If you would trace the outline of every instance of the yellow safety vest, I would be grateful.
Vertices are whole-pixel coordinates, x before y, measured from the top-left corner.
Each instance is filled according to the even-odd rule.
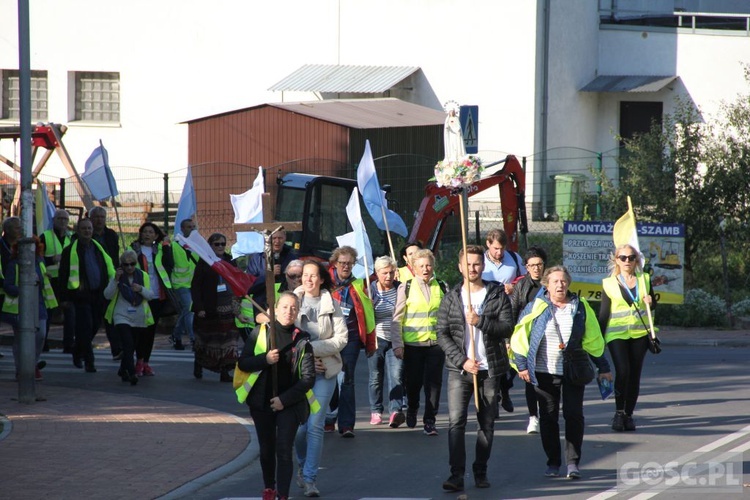
[[[42,290],[42,294],[46,310],[47,309],[53,309],[59,306],[45,270],[46,269],[44,263],[40,262],[39,263],[43,280]],[[3,302],[2,311],[5,313],[18,315],[19,306],[19,296],[14,297],[6,294],[5,301]],[[18,286],[19,278],[19,267],[16,266],[15,284]]]
[[[404,282],[405,282],[414,277],[414,275],[408,266],[398,267],[398,277],[399,281]]]
[[[67,288],[71,290],[77,290],[80,286],[80,264],[77,252],[77,248],[79,240],[75,240],[71,245],[70,258],[70,273],[67,285]],[[91,241],[102,255],[107,269],[107,280],[111,280],[115,275],[115,269],[111,259],[104,249],[97,241],[92,239]]]
[[[629,306],[623,297],[617,277],[608,277],[603,280],[603,289],[611,301],[610,317],[605,333],[605,339],[607,343],[616,339],[641,338],[649,333],[635,311],[633,306]],[[639,295],[636,305],[645,322],[647,316],[643,299],[648,292],[651,278],[645,273],[640,273],[636,276]]]
[[[241,300],[239,305],[241,314],[250,319],[250,323],[244,323],[237,317],[235,317],[235,325],[239,328],[253,328],[256,326],[254,320],[254,307],[250,299],[245,295]]]
[[[63,243],[61,244],[57,235],[52,228],[43,232],[45,244],[45,252],[44,256],[50,258],[62,254],[63,249],[70,245],[71,241],[70,236],[67,231]],[[55,278],[59,275],[59,264],[52,264],[47,267],[47,272],[50,277]]]
[[[430,300],[427,302],[419,287],[416,277],[408,281],[414,281],[409,286],[409,292],[406,298],[406,310],[402,323],[402,333],[404,343],[416,343],[436,340],[437,313],[444,294],[439,282],[434,277],[430,285]]]
[[[186,288],[190,288],[192,279],[196,264],[194,260],[190,258],[192,251],[187,250],[181,246],[178,242],[172,242],[172,248],[174,263],[174,268],[170,277],[171,284],[174,289]]]
[[[159,276],[160,277],[165,288],[170,289],[173,287],[166,269],[163,265],[162,258],[164,250],[159,247],[163,246],[161,244],[157,244],[152,246],[153,262]],[[139,257],[138,261],[138,265],[141,266],[141,260]]]
[[[261,372],[257,371],[249,374],[244,383],[235,390],[239,403],[244,403],[257,380]],[[255,356],[267,353],[267,325],[263,323],[260,327],[254,350]],[[319,412],[321,408],[311,389],[306,392],[306,396],[310,409],[311,413],[315,414]],[[297,370],[299,376],[301,373],[301,366],[303,353],[299,354],[297,362]]]
[[[365,281],[361,279],[356,279],[351,283],[362,305],[365,321],[366,330],[367,334],[372,333],[375,329],[376,324],[375,322],[374,309],[371,298],[366,294],[364,289],[365,285]]]
[[[105,319],[108,323],[112,324],[113,317],[116,304],[119,297],[119,287],[118,287],[105,312]],[[148,301],[144,299],[141,304],[144,306],[145,320],[147,326],[154,324],[154,320],[150,306]],[[143,286],[146,288],[150,288],[150,278],[148,274],[137,268],[136,271],[142,273],[144,282]]]

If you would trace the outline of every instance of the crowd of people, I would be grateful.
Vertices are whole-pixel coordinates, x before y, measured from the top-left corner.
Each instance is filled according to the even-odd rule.
[[[418,241],[403,244],[400,263],[388,255],[376,258],[372,275],[364,279],[354,276],[358,253],[347,245],[333,250],[327,266],[316,260],[300,260],[280,230],[270,237],[275,297],[267,296],[267,252],[251,255],[242,270],[256,278],[246,297],[236,297],[223,276],[189,249],[169,239],[155,223],[144,222],[135,241],[121,253],[117,234],[106,226],[106,209],[97,206],[70,231],[68,211],[57,210],[51,228],[35,239],[39,302],[35,378],[41,381],[49,317],[62,316],[64,352],[71,354],[73,366],[91,373],[98,371],[91,341],[103,324],[121,380],[135,386],[140,378],[157,375],[149,363],[159,320],[172,309],[177,318],[170,339],[175,350],[184,350],[188,341],[194,353],[194,377],[201,380],[204,369],[218,373],[221,382],[232,382],[232,369],[251,373],[246,382],[247,403],[258,434],[265,499],[287,498],[294,478],[306,497],[321,496],[317,483],[326,431],[354,439],[356,422],[355,371],[362,350],[369,366],[368,394],[371,426],[417,428],[421,410],[421,432],[435,437],[444,375],[447,371],[449,477],[441,486],[447,491],[463,491],[466,467],[465,435],[471,406],[475,408],[478,430],[472,473],[477,488],[490,488],[488,469],[496,420],[500,411],[514,412],[509,391],[516,376],[523,382],[529,417],[526,433],[539,434],[546,459],[545,476],[558,477],[564,464],[567,478],[580,479],[581,446],[584,434],[583,383],[568,376],[567,354],[582,351],[598,371],[592,378],[614,380],[615,398],[612,431],[634,431],[641,370],[648,345],[648,329],[642,319],[643,308],[655,306],[655,297],[636,250],[627,244],[616,248],[610,260],[611,275],[603,281],[602,303],[597,316],[586,300],[570,292],[571,277],[565,266],[548,266],[544,249],[530,246],[523,257],[507,248],[509,240],[502,229],[488,232],[485,247],[469,244],[456,255],[461,280],[450,287],[435,275],[435,256]],[[4,219],[0,255],[3,284],[0,300],[2,319],[18,331],[18,242],[22,231],[19,218]],[[227,236],[215,232],[206,239],[216,258],[237,266],[227,251]],[[186,237],[197,227],[191,219],[182,221],[179,231]],[[560,443],[559,406],[563,406],[565,454]],[[604,348],[608,346],[617,376],[613,378]]]

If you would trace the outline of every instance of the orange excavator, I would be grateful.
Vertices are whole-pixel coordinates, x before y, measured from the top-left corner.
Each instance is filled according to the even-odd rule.
[[[303,230],[287,232],[287,238],[301,256],[327,260],[338,245],[336,237],[351,231],[345,209],[352,191],[358,182],[353,179],[307,174],[291,173],[278,178],[275,220],[280,222],[289,221],[301,221]],[[518,252],[519,238],[528,232],[525,208],[525,173],[516,156],[510,155],[503,160],[486,165],[486,169],[503,163],[503,168],[471,185],[467,194],[471,197],[497,186],[502,211],[503,227],[509,238],[509,248]],[[425,195],[416,214],[416,218],[409,236],[409,241],[420,241],[433,251],[437,250],[449,217],[458,216],[460,194],[451,192],[450,188],[438,187],[434,181],[425,187]],[[365,210],[361,210],[375,255],[389,254],[385,239]]]

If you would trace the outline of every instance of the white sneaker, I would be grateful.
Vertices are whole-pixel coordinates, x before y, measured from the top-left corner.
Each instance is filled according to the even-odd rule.
[[[527,428],[527,434],[534,434],[539,433],[539,421],[538,417],[534,416],[530,416],[529,421]]]
[[[305,483],[304,496],[307,497],[319,497],[320,493],[316,486],[317,485],[314,482],[310,483]]]

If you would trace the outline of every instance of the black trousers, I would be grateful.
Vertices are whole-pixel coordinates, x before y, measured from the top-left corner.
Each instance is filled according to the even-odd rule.
[[[134,339],[143,332],[144,328],[134,328],[127,324],[118,324],[113,326],[114,334],[117,338],[123,355],[120,361],[120,368],[130,376],[135,375],[135,370],[133,357],[134,351]]]
[[[561,467],[561,454],[559,416],[559,409],[562,399],[563,417],[565,421],[566,463],[578,465],[581,455],[581,450],[584,433],[583,401],[585,386],[577,386],[566,383],[562,376],[539,372],[535,372],[538,384],[535,389],[539,405],[540,433],[544,450],[547,456],[547,466]]]
[[[87,366],[93,366],[95,360],[92,345],[92,341],[99,329],[103,321],[105,311],[104,307],[105,301],[102,294],[91,294],[88,300],[77,300],[74,304],[76,325],[75,326],[75,351],[80,358],[83,359]]]
[[[639,396],[641,373],[648,345],[648,336],[626,340],[622,339],[614,340],[608,343],[610,353],[614,364],[616,376],[614,383],[616,410],[621,411],[628,415],[632,415]]]
[[[425,401],[425,408],[422,423],[434,425],[439,406],[445,355],[441,348],[437,345],[424,347],[411,346],[407,345],[404,349],[404,356],[403,371],[408,402],[407,413],[416,414],[420,406],[420,392],[424,387]]]
[[[286,408],[278,413],[268,410],[256,410],[250,409],[250,414],[255,424],[260,452],[259,456],[265,488],[276,489],[278,496],[288,497],[293,473],[292,451],[295,437],[299,424],[299,420],[293,408]]]

